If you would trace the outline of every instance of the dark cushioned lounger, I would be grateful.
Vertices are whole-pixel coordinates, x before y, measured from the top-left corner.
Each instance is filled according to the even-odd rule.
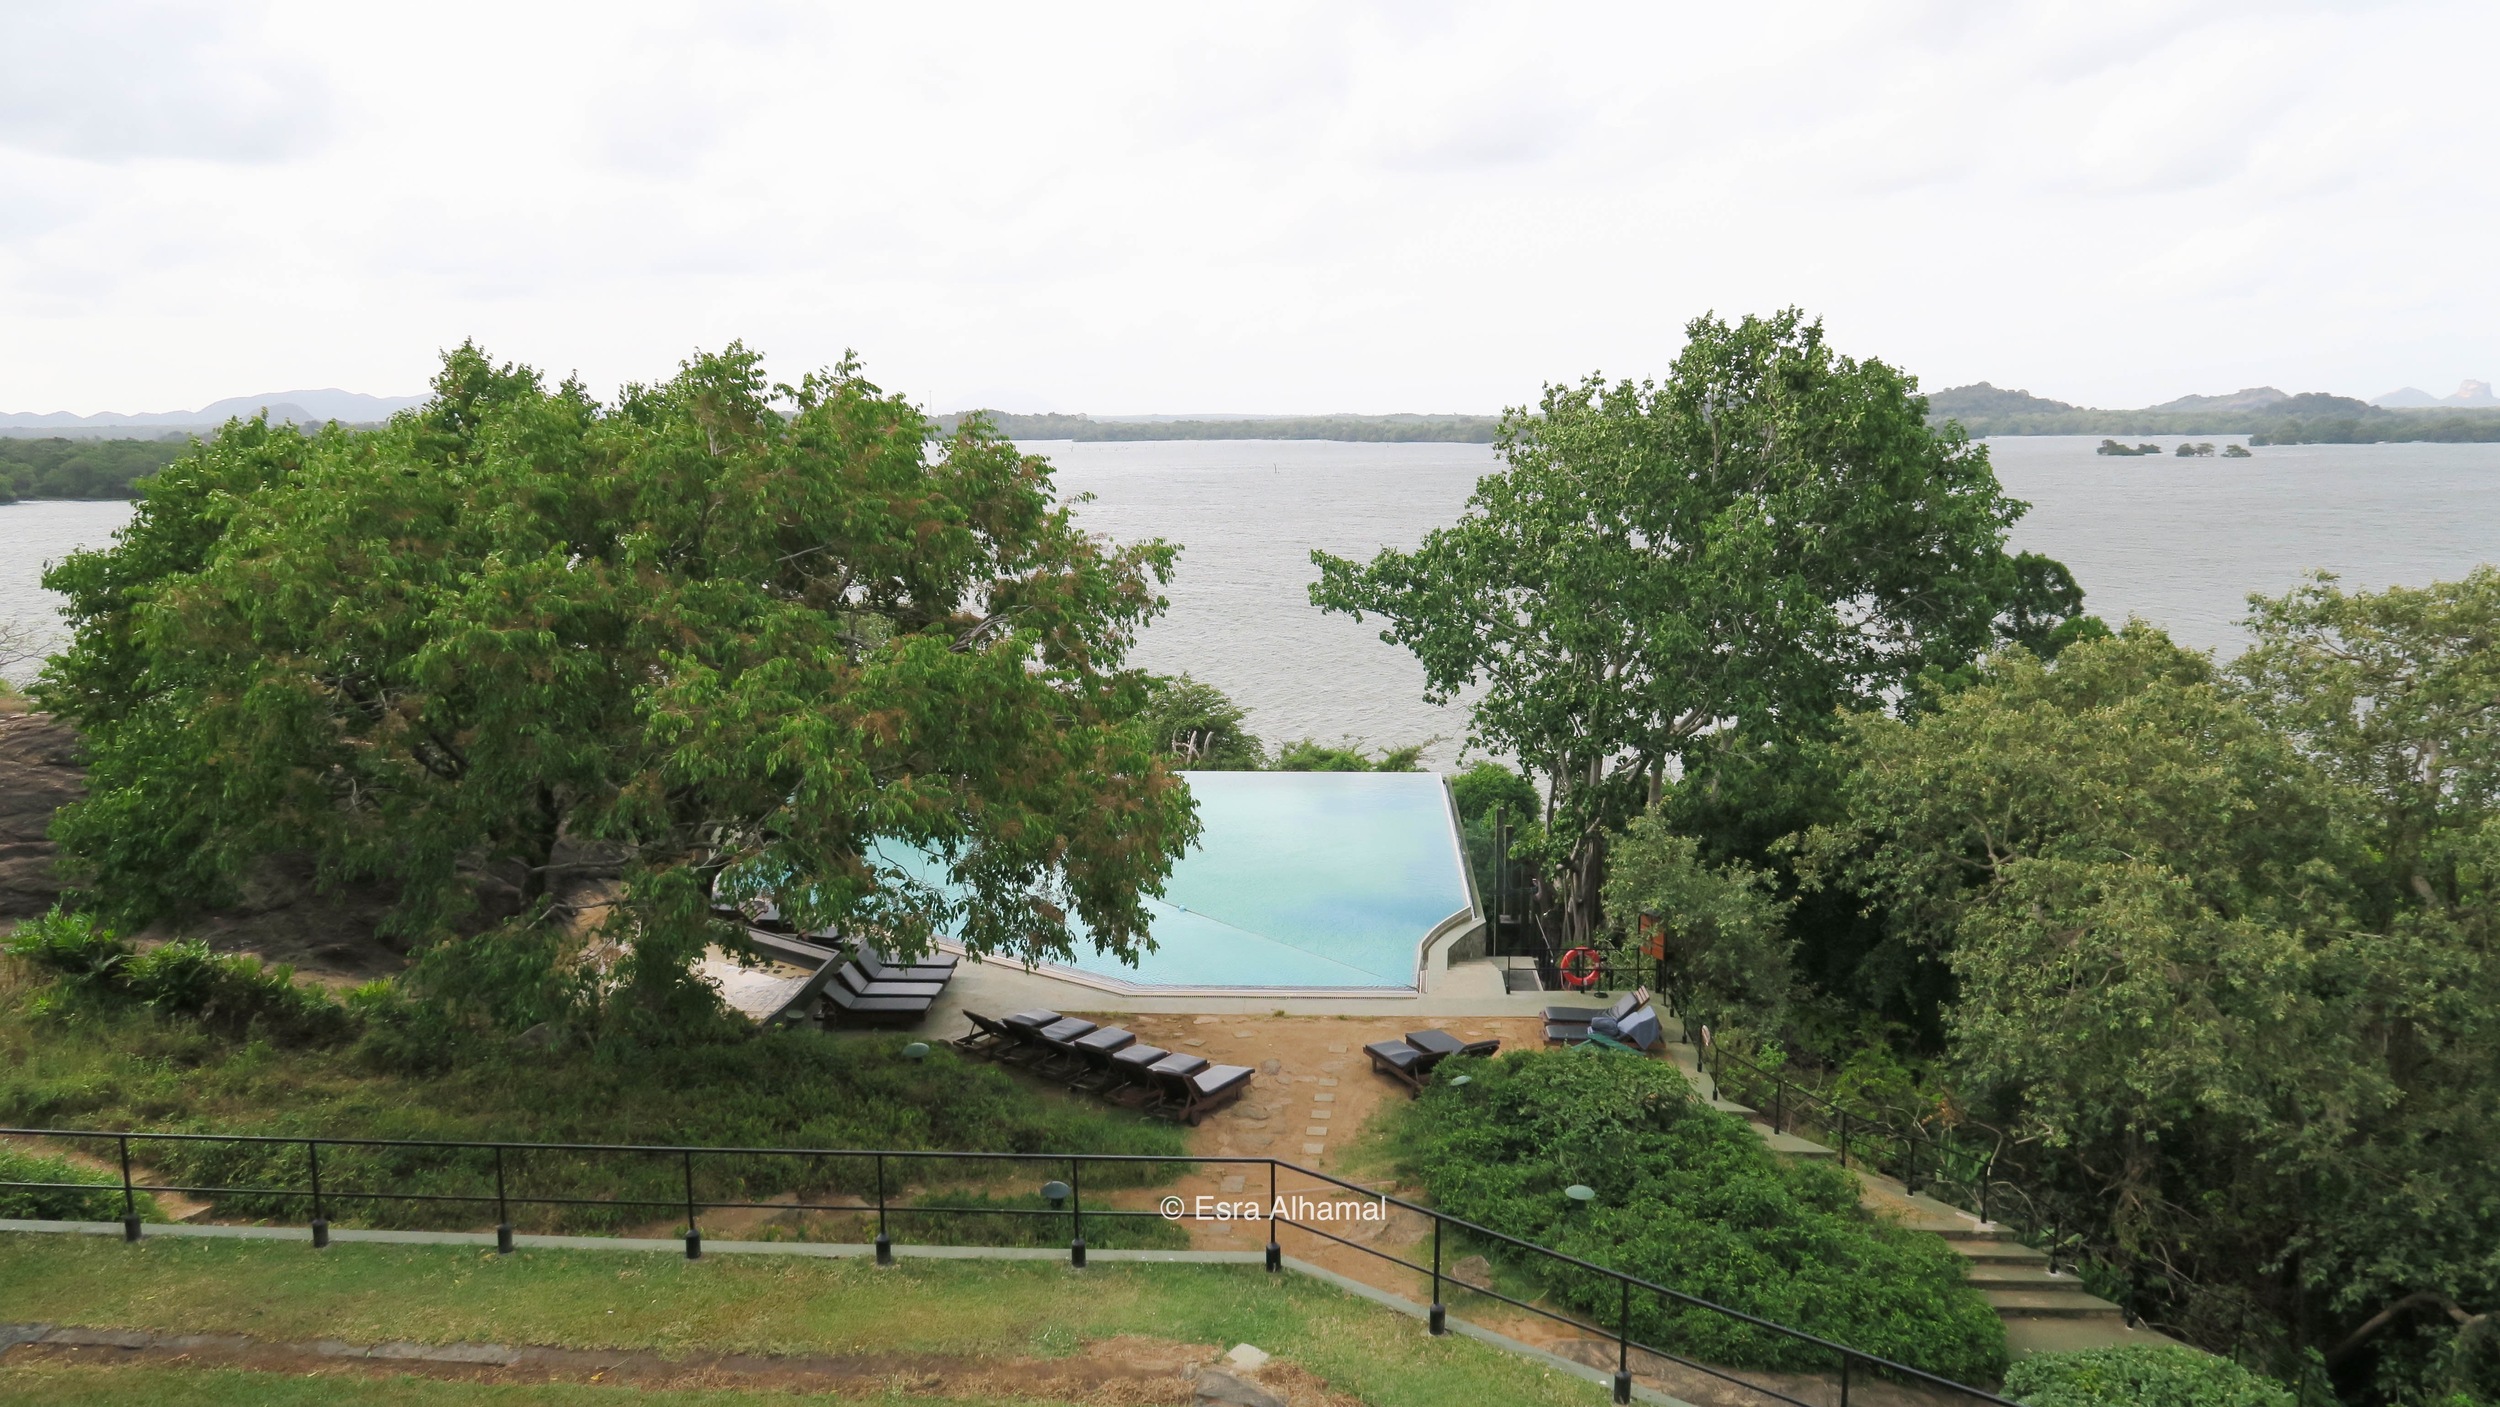
[[[1176,1069],[1169,1058],[1151,1070],[1163,1097],[1149,1112],[1195,1126],[1205,1116],[1238,1099],[1249,1086],[1255,1073],[1251,1067],[1232,1065],[1207,1065],[1195,1070]]]
[[[1370,1043],[1363,1047],[1376,1072],[1388,1075],[1409,1087],[1412,1094],[1419,1094],[1425,1079],[1448,1053],[1422,1050],[1403,1040]]]
[[[1171,1056],[1171,1052],[1143,1041],[1138,1041],[1122,1048],[1109,1057],[1107,1076],[1098,1091],[1115,1103],[1133,1105],[1143,1098],[1152,1098],[1150,1068]]]
[[[888,982],[872,981],[852,961],[841,962],[837,975],[839,983],[861,996],[884,997],[921,997],[934,1000],[944,988],[944,982]]]
[[[963,1014],[971,1024],[972,1029],[965,1035],[954,1040],[952,1044],[960,1051],[985,1058],[994,1056],[1015,1044],[1015,1037],[1002,1023],[977,1012],[965,1010]]]
[[[1100,1028],[1075,1040],[1071,1046],[1082,1067],[1072,1082],[1074,1087],[1089,1089],[1105,1088],[1118,1079],[1111,1062],[1118,1053],[1135,1044],[1137,1037],[1126,1029],[1114,1026]]]
[[[1619,1021],[1647,1003],[1649,996],[1646,987],[1622,996],[1609,1006],[1602,1008],[1570,1007],[1547,1007],[1543,1013],[1544,1020],[1553,1024],[1585,1024],[1597,1016],[1607,1016]]]
[[[915,997],[863,996],[836,982],[827,985],[823,991],[821,1008],[827,1019],[846,1024],[879,1025],[913,1025],[927,1015],[934,998]]]
[[[896,964],[868,944],[854,944],[851,951],[860,969],[871,979],[877,981],[902,981],[945,982],[954,975],[958,960],[951,955],[933,952],[910,964]]]
[[[1097,1023],[1074,1017],[1066,1017],[1035,1032],[1037,1039],[1048,1049],[1035,1068],[1044,1072],[1069,1073],[1082,1066],[1082,1057],[1074,1047],[1074,1042],[1098,1029]]]
[[[1010,1014],[1001,1023],[1009,1032],[1016,1043],[1013,1048],[1001,1054],[1001,1059],[1017,1063],[1022,1063],[1045,1058],[1052,1052],[1039,1034],[1043,1028],[1065,1018],[1055,1011],[1037,1009]]]

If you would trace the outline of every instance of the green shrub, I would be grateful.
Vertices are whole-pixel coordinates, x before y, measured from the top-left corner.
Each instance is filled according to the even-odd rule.
[[[2035,1355],[2015,1364],[2005,1375],[2003,1395],[2031,1407],[2293,1407],[2294,1394],[2284,1386],[2227,1359],[2179,1346],[2152,1345],[2110,1348]]]
[[[7,942],[6,952],[60,975],[71,994],[92,999],[136,1001],[164,1015],[188,1018],[215,1032],[234,1038],[258,1035],[289,1044],[333,1043],[352,1034],[357,1022],[348,1010],[317,987],[296,984],[289,966],[267,967],[256,956],[215,954],[198,938],[171,942],[142,953],[85,914],[55,910],[21,924]]]
[[[0,1218],[85,1221],[118,1220],[124,1213],[118,1177],[74,1164],[62,1158],[35,1155],[0,1146]],[[142,1216],[155,1216],[154,1202],[143,1194],[136,1199],[136,1207]],[[95,1188],[25,1187],[7,1184],[73,1183],[91,1185]]]
[[[2005,1364],[2003,1326],[1982,1297],[1966,1285],[1964,1264],[1940,1239],[1883,1224],[1860,1206],[1855,1178],[1829,1165],[1781,1160],[1742,1121],[1703,1105],[1675,1067],[1590,1049],[1451,1061],[1391,1133],[1403,1167],[1452,1215],[1757,1316],[1967,1383],[1993,1380]],[[1837,1366],[1826,1352],[1721,1314],[1675,1305],[1658,1295],[1634,1297],[1634,1336],[1656,1347],[1728,1366],[1827,1371]],[[1512,1262],[1556,1300],[1609,1325],[1619,1312],[1617,1283],[1522,1254]],[[1595,1189],[1596,1201],[1581,1207],[1563,1194],[1574,1183]],[[1445,1076],[1472,1075],[1462,1088]]]

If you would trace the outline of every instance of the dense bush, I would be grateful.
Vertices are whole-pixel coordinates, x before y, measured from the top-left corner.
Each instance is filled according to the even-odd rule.
[[[319,988],[295,983],[290,966],[269,967],[250,955],[218,956],[198,939],[175,941],[141,952],[85,915],[55,911],[22,924],[8,941],[6,950],[66,978],[63,996],[137,1001],[162,1014],[192,1019],[209,1029],[231,1037],[258,1035],[286,1044],[334,1043],[353,1033],[355,1023],[347,1009]]]
[[[124,1212],[118,1177],[55,1157],[38,1156],[0,1145],[0,1218],[21,1219],[95,1221],[119,1219]],[[8,1184],[89,1183],[95,1188],[25,1187]],[[142,1194],[135,1203],[142,1216],[154,1215],[153,1201]]]
[[[1394,1134],[1404,1165],[1446,1213],[1742,1311],[1965,1382],[1991,1381],[2005,1364],[2003,1326],[1982,1298],[1965,1284],[1963,1263],[1940,1239],[1882,1224],[1860,1206],[1854,1177],[1831,1166],[1779,1159],[1744,1122],[1700,1104],[1682,1073],[1669,1065],[1588,1050],[1513,1055],[1492,1062],[1452,1061],[1443,1071],[1474,1076],[1465,1087],[1438,1080],[1403,1116]],[[1834,1368],[1828,1353],[1724,1315],[1635,1297],[1634,1335],[1650,1344],[1715,1364],[1814,1371]],[[1524,1256],[1514,1263],[1564,1304],[1611,1324],[1619,1310],[1615,1284]],[[1596,1200],[1581,1208],[1563,1194],[1572,1183],[1594,1188]]]
[[[2003,1395],[2031,1407],[2293,1407],[2292,1391],[2227,1359],[2183,1347],[2141,1346],[2034,1355],[2016,1364],[2006,1373]]]

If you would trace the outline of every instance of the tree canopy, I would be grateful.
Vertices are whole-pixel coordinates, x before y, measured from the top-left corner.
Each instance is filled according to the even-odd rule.
[[[2500,575],[2485,568],[2463,583],[2348,597],[2324,579],[2279,599],[2253,601],[2251,649],[2226,672],[2139,622],[2114,639],[2079,641],[2051,661],[2007,650],[1920,716],[1853,718],[1840,821],[1808,839],[1813,865],[1880,903],[1896,932],[1949,967],[1958,985],[1945,1017],[1960,1097],[2017,1136],[2009,1164],[2145,1290],[2164,1322],[2216,1347],[2328,1348],[2379,1309],[2416,1300],[2491,1309],[2500,1288],[2500,802],[2491,768],[2500,695],[2491,642],[2500,630]],[[2383,1370],[2390,1393],[2500,1382],[2500,1363],[2453,1336]]]
[[[1188,795],[1133,719],[1147,684],[1123,659],[1174,558],[1163,543],[1111,546],[1075,527],[1044,463],[974,420],[940,442],[910,403],[873,385],[849,362],[788,385],[768,385],[758,356],[735,344],[606,403],[465,346],[447,356],[428,403],[371,432],[236,423],[166,470],[111,548],[74,555],[47,574],[77,633],[38,684],[42,700],[82,729],[93,758],[91,797],[63,813],[55,831],[101,909],[136,922],[220,901],[261,857],[308,853],[325,881],[378,880],[396,894],[392,921],[413,939],[437,940],[478,927],[470,875],[512,874],[529,920],[546,915],[551,883],[577,864],[621,867],[624,890],[605,927],[622,948],[609,983],[659,1002],[683,991],[688,960],[723,932],[707,918],[711,899],[771,891],[794,922],[872,931],[909,950],[941,930],[975,950],[1036,957],[1069,950],[1071,911],[1107,950],[1130,951],[1147,929],[1144,905],[1196,831]],[[914,882],[889,858],[914,846],[943,860],[949,889]]]
[[[1677,764],[1706,737],[1731,729],[1756,739],[1827,730],[1835,711],[1897,702],[1925,672],[1957,668],[1985,648],[2019,581],[2002,539],[2023,506],[2003,496],[1982,449],[1949,424],[1930,429],[1912,379],[1881,361],[1846,358],[1827,346],[1820,326],[1793,310],[1733,324],[1700,317],[1664,383],[1587,380],[1548,387],[1538,407],[1507,414],[1496,444],[1507,468],[1481,481],[1464,516],[1410,552],[1387,550],[1363,564],[1317,552],[1312,600],[1327,610],[1385,618],[1383,638],[1415,653],[1436,703],[1478,687],[1472,741],[1549,779],[1548,859],[1561,882],[1567,938],[1579,942],[1596,924],[1602,836],[1653,801]],[[2027,612],[2024,627],[2053,633],[2057,623]]]

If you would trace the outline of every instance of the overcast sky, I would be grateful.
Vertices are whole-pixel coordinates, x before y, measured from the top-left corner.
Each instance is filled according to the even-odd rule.
[[[443,347],[466,338],[597,387],[665,375],[687,352],[743,337],[787,377],[858,348],[873,378],[930,406],[1109,412],[1491,411],[1579,373],[1660,373],[1693,314],[1805,306],[1845,350],[1898,362],[1933,389],[1983,379],[2085,404],[2129,405],[2262,383],[2363,395],[2500,377],[2494,152],[2500,5],[2454,4],[1400,5],[529,5],[0,3],[0,410],[160,410],[299,386],[413,394]]]

